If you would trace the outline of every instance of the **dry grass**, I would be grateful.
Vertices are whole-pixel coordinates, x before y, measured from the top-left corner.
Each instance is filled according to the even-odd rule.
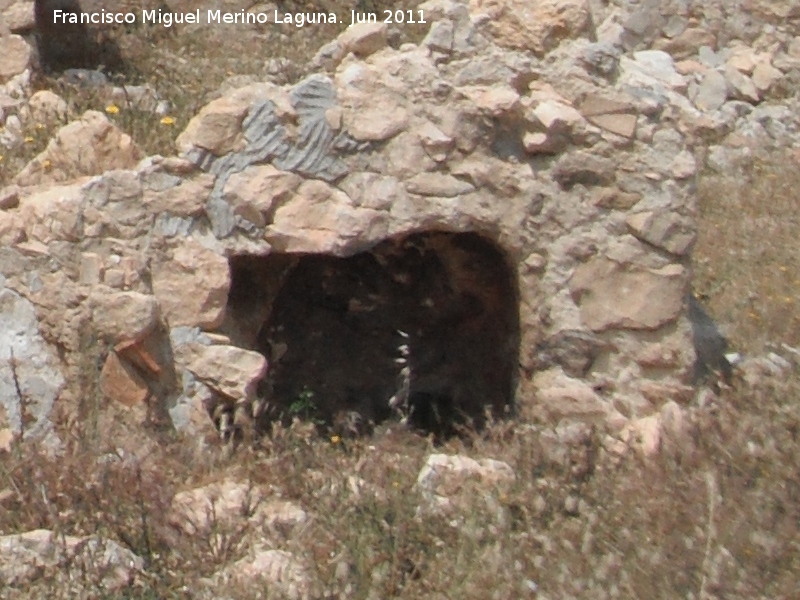
[[[622,458],[604,452],[600,431],[589,431],[558,447],[544,430],[520,424],[498,423],[482,437],[448,443],[435,451],[506,460],[518,477],[510,489],[462,493],[463,512],[445,516],[416,511],[424,501],[414,482],[425,458],[433,449],[425,439],[408,433],[383,433],[370,440],[329,440],[316,436],[309,427],[297,425],[227,459],[213,452],[192,460],[180,441],[162,444],[141,460],[127,459],[106,442],[90,450],[75,442],[55,459],[29,445],[0,460],[0,533],[46,528],[72,535],[99,533],[126,546],[144,558],[148,573],[122,595],[109,596],[86,580],[86,597],[195,598],[199,581],[244,555],[247,539],[263,540],[263,534],[247,525],[194,538],[186,538],[168,524],[169,501],[175,492],[230,477],[269,487],[276,497],[296,502],[312,516],[306,525],[284,535],[270,536],[272,546],[303,558],[318,585],[317,598],[529,598],[534,583],[546,598],[796,598],[799,591],[796,574],[800,571],[799,523],[800,411],[797,382],[724,392],[721,397],[694,410],[683,439],[666,437],[662,454],[646,462],[633,452]],[[54,572],[17,591],[19,598],[67,598]],[[279,598],[274,589],[230,586],[230,598]],[[361,492],[354,492],[349,477],[363,480]]]
[[[800,227],[800,165],[796,159],[777,155],[758,159],[753,165],[729,176],[709,175],[701,176],[699,188],[699,238],[694,253],[696,291],[706,296],[712,313],[721,324],[737,349],[756,353],[762,351],[767,342],[784,342],[794,346],[800,344],[800,247],[797,237]]]

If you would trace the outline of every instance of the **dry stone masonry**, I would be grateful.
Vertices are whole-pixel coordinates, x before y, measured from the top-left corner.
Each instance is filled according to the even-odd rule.
[[[689,256],[695,238],[693,184],[701,166],[727,172],[760,147],[790,148],[799,134],[794,82],[800,78],[800,38],[789,8],[756,1],[730,11],[727,3],[522,2],[515,0],[432,0],[422,6],[431,28],[422,43],[390,47],[384,24],[358,24],[318,52],[315,73],[290,86],[259,82],[226,93],[203,108],[178,139],[179,157],[146,156],[102,114],[89,111],[65,127],[0,195],[0,427],[28,438],[52,432],[57,407],[77,406],[88,392],[122,404],[138,422],[202,434],[214,423],[226,436],[247,425],[266,430],[271,419],[303,414],[353,431],[390,416],[389,399],[399,391],[422,429],[446,434],[451,423],[481,424],[486,408],[531,419],[599,421],[621,429],[687,399],[694,357],[688,318]],[[23,38],[13,33],[0,36],[2,143],[13,147],[21,118],[67,110],[57,95],[29,94],[31,56]],[[32,26],[31,19],[11,29],[22,34]]]

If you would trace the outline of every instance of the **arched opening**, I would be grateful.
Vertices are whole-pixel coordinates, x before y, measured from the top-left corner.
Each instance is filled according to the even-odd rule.
[[[360,434],[395,414],[414,428],[444,438],[464,428],[482,428],[487,410],[500,417],[511,409],[519,348],[519,322],[516,280],[501,251],[491,242],[476,233],[427,232],[384,241],[371,250],[348,257],[274,254],[262,257],[236,257],[231,260],[232,282],[226,331],[236,341],[262,352],[269,361],[269,372],[259,391],[270,405],[258,426],[266,429],[269,419],[305,416],[344,434]]]

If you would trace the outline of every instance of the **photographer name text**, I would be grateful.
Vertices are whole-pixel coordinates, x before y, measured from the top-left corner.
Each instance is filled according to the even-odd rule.
[[[386,10],[379,12],[368,12],[350,11],[349,22],[332,12],[314,12],[280,13],[276,9],[272,15],[266,12],[226,12],[210,9],[206,11],[206,21],[202,20],[202,11],[198,9],[193,12],[177,13],[162,12],[155,10],[141,10],[141,20],[132,12],[114,12],[108,11],[76,13],[59,10],[53,10],[53,23],[58,24],[74,24],[95,25],[132,24],[139,21],[145,24],[157,24],[168,28],[178,24],[250,24],[254,25],[283,24],[301,27],[308,25],[347,23],[351,24],[374,22],[381,22],[391,24],[413,24],[426,23],[423,10]]]

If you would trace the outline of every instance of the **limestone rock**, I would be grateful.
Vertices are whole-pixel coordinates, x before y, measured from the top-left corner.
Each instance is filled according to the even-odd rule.
[[[235,213],[260,227],[267,225],[271,220],[272,214],[277,206],[288,201],[302,181],[300,177],[293,173],[279,170],[271,165],[254,165],[239,173],[232,175],[226,185],[224,192],[225,198],[231,205]]]
[[[630,215],[626,221],[633,235],[642,240],[676,255],[682,256],[688,253],[696,238],[696,233],[688,220],[674,213],[646,211]]]
[[[563,41],[574,38],[584,33],[590,25],[589,4],[583,0],[548,0],[532,3],[521,0],[471,0],[470,9],[472,13],[484,13],[488,15],[487,27],[498,43],[504,46],[530,51],[538,55],[542,55],[557,46]]]
[[[726,67],[730,67],[737,70],[746,75],[751,75],[756,65],[764,60],[764,57],[759,55],[754,49],[744,45],[738,45],[729,49],[729,54],[725,63]]]
[[[641,351],[636,358],[636,362],[640,365],[646,368],[659,369],[666,369],[675,368],[679,363],[679,352],[674,348],[658,343],[654,343],[643,347]]]
[[[565,330],[558,333],[548,339],[537,347],[537,359],[538,367],[544,369],[559,365],[570,377],[583,377],[587,374],[593,363],[607,345],[596,336],[588,332],[572,330]]]
[[[338,187],[347,194],[355,206],[376,210],[389,210],[396,204],[406,201],[407,193],[397,178],[368,172],[357,172],[350,175],[340,183]]]
[[[751,79],[736,69],[728,67],[725,70],[725,77],[735,98],[755,103],[760,100],[760,95],[757,88]]]
[[[42,436],[51,428],[49,416],[64,384],[64,378],[59,369],[58,359],[46,344],[39,331],[39,324],[33,304],[29,301],[0,283],[0,405],[4,408],[14,432],[24,431],[26,437]],[[17,385],[22,396],[17,392]]]
[[[34,123],[43,124],[66,121],[68,114],[68,107],[64,99],[51,91],[47,90],[41,90],[32,95],[28,102],[27,110],[25,112],[27,120]]]
[[[563,188],[569,190],[578,183],[585,186],[608,185],[614,182],[615,176],[613,162],[609,159],[597,156],[581,151],[577,151],[561,156],[552,172],[553,179]]]
[[[0,210],[5,210],[15,208],[19,205],[19,187],[15,185],[11,185],[0,189]]]
[[[700,47],[705,46],[715,47],[717,39],[715,33],[699,27],[689,27],[678,35],[670,39],[660,40],[654,45],[655,49],[664,51],[668,53],[676,60],[687,58],[695,54]]]
[[[382,22],[369,22],[352,24],[334,40],[321,47],[310,63],[317,68],[322,68],[332,71],[340,64],[347,54],[352,53],[360,58],[364,58],[376,52],[387,45],[387,24]]]
[[[694,442],[691,435],[689,420],[684,411],[678,403],[671,400],[663,405],[659,414],[660,426],[660,449],[664,452],[674,454],[686,454],[694,451]]]
[[[556,154],[562,151],[566,147],[568,142],[563,135],[544,132],[531,131],[524,134],[522,142],[525,151],[531,154]]]
[[[364,98],[346,105],[343,119],[346,130],[355,140],[362,141],[377,142],[389,139],[404,130],[408,125],[408,112],[388,95],[376,100]]]
[[[12,448],[15,436],[10,428],[2,428],[0,431],[0,452],[10,452]]]
[[[546,99],[529,110],[526,118],[535,130],[527,132],[523,138],[523,145],[528,153],[557,153],[566,148],[572,138],[582,127],[584,123],[583,116],[571,106],[554,99]]]
[[[504,462],[491,459],[476,460],[466,456],[457,455],[431,454],[426,460],[418,476],[416,484],[429,504],[428,509],[448,511],[459,507],[468,496],[478,492],[507,490],[515,481],[516,476],[512,468]]]
[[[24,2],[12,2],[10,6],[3,11],[2,17],[11,33],[20,34],[24,34],[29,32],[35,27],[34,2],[22,1]]]
[[[0,36],[0,83],[5,83],[14,76],[20,74],[29,66],[32,56],[32,49],[22,37],[15,34],[5,36]]]
[[[298,187],[293,197],[275,210],[273,222],[267,229],[265,238],[274,248],[287,252],[326,252],[336,254],[344,253],[349,247],[348,241],[358,239],[363,243],[379,240],[386,236],[388,216],[385,212],[355,206],[347,195],[321,181],[307,180]]]
[[[221,324],[224,316],[230,284],[230,274],[228,264],[224,257],[204,247],[194,240],[186,240],[172,250],[172,255],[163,257],[152,266],[152,283],[155,296],[170,327],[187,326],[213,330]]]
[[[100,373],[100,388],[106,398],[128,407],[136,406],[145,404],[151,394],[146,382],[130,363],[121,359],[116,352],[111,351],[108,356]]]
[[[3,211],[0,215],[0,243],[7,245],[7,246],[16,245],[23,241],[26,237],[23,223],[21,218],[17,214]]]
[[[648,404],[647,412],[649,412],[651,406],[660,406],[671,400],[677,400],[684,404],[690,402],[695,393],[695,389],[690,386],[677,383],[653,381],[644,379],[635,384],[635,389]]]
[[[759,92],[764,93],[770,89],[783,77],[783,73],[778,69],[774,67],[767,61],[762,61],[755,66],[752,73],[752,79],[753,83]]]
[[[592,201],[595,206],[608,209],[625,210],[629,209],[636,205],[642,198],[641,193],[629,192],[625,192],[617,188],[599,188],[594,192]]]
[[[262,486],[257,486],[231,480],[226,480],[179,493],[173,498],[169,520],[172,525],[190,535],[206,535],[213,530],[221,533],[225,531],[235,531],[244,519],[258,527],[293,526],[305,522],[307,518],[306,512],[293,503],[279,500],[270,500],[267,490]]]
[[[639,418],[631,421],[623,435],[633,445],[646,457],[653,457],[659,452],[661,445],[661,422],[660,415],[650,415],[650,416]]]
[[[89,577],[98,576],[108,591],[118,590],[130,584],[136,575],[144,571],[144,563],[142,559],[116,542],[96,537],[81,538],[41,529],[18,534],[0,536],[0,578],[7,586],[20,586],[42,576],[42,572],[53,572],[66,563],[73,569],[79,569]]]
[[[647,269],[621,264],[603,257],[597,257],[579,266],[570,281],[571,294],[580,307],[582,321],[595,332],[617,328],[640,329],[655,329],[676,319],[681,311],[686,290],[683,266],[675,264],[658,269]]]
[[[475,106],[488,115],[494,117],[500,117],[514,113],[518,110],[520,97],[517,91],[509,86],[464,86],[457,89],[473,102]]]
[[[201,381],[224,396],[238,402],[249,401],[254,398],[257,385],[267,371],[267,362],[262,354],[233,346],[223,345],[208,345],[193,343],[186,346],[180,352],[186,368]]]
[[[538,104],[532,111],[532,115],[535,119],[546,131],[550,131],[554,129],[566,129],[570,130],[583,121],[582,114],[572,107],[554,100],[547,100]]]
[[[83,210],[83,190],[81,184],[74,184],[44,188],[20,197],[19,215],[25,226],[27,238],[48,244],[56,240],[63,240],[75,242],[81,239],[84,235]]]
[[[132,168],[142,157],[141,151],[129,136],[121,131],[102,113],[95,111],[87,111],[80,119],[61,128],[42,153],[33,159],[14,179],[20,185],[34,185],[40,183],[65,181],[85,175],[96,175],[108,170]]]
[[[559,367],[537,373],[533,379],[533,384],[536,391],[537,404],[536,409],[542,411],[555,420],[565,417],[584,419],[600,418],[610,411],[608,406],[592,387],[584,381],[567,376]]]
[[[151,332],[157,326],[159,318],[158,304],[154,296],[131,291],[118,291],[106,286],[99,286],[94,288],[88,300],[92,313],[92,321],[98,335],[104,338],[108,338],[114,344],[129,340],[141,340]]]
[[[633,59],[623,56],[620,61],[621,78],[630,85],[637,85],[652,86],[651,82],[655,81],[668,88],[680,91],[685,89],[687,85],[686,79],[676,71],[674,60],[668,53],[658,50],[644,50],[633,53]]]
[[[413,193],[425,196],[453,197],[469,193],[476,189],[469,183],[447,174],[431,173],[421,173],[411,178],[406,184],[407,191]]]
[[[728,97],[728,83],[724,76],[716,71],[711,70],[706,73],[697,89],[693,100],[695,104],[699,109],[707,111],[712,111],[721,107]]]
[[[186,128],[179,136],[176,141],[176,145],[182,152],[187,152],[197,146],[218,156],[239,148],[243,141],[241,135],[241,126],[250,106],[250,98],[224,96],[206,105],[196,116],[192,118]]]
[[[368,56],[386,46],[387,42],[387,25],[383,22],[368,22],[354,24],[347,28],[337,39],[346,54],[351,52],[361,58]]]
[[[290,600],[310,600],[316,596],[316,589],[306,568],[292,553],[283,550],[263,549],[257,549],[228,567],[215,574],[209,583],[221,593],[228,587],[228,581],[234,581],[243,586],[267,586],[271,589],[280,590],[281,596]]]
[[[188,217],[197,216],[202,213],[213,188],[214,178],[208,174],[202,174],[192,179],[185,180],[178,185],[159,191],[145,191],[141,203],[154,213],[169,213],[173,215]]]
[[[616,73],[618,68],[620,54],[620,49],[607,41],[600,41],[588,44],[581,53],[580,60],[584,64],[588,71],[595,73],[607,78],[613,77]]]
[[[447,135],[430,122],[427,122],[417,131],[422,145],[425,150],[432,159],[437,162],[441,162],[445,161],[455,145],[455,140],[451,137]]]

